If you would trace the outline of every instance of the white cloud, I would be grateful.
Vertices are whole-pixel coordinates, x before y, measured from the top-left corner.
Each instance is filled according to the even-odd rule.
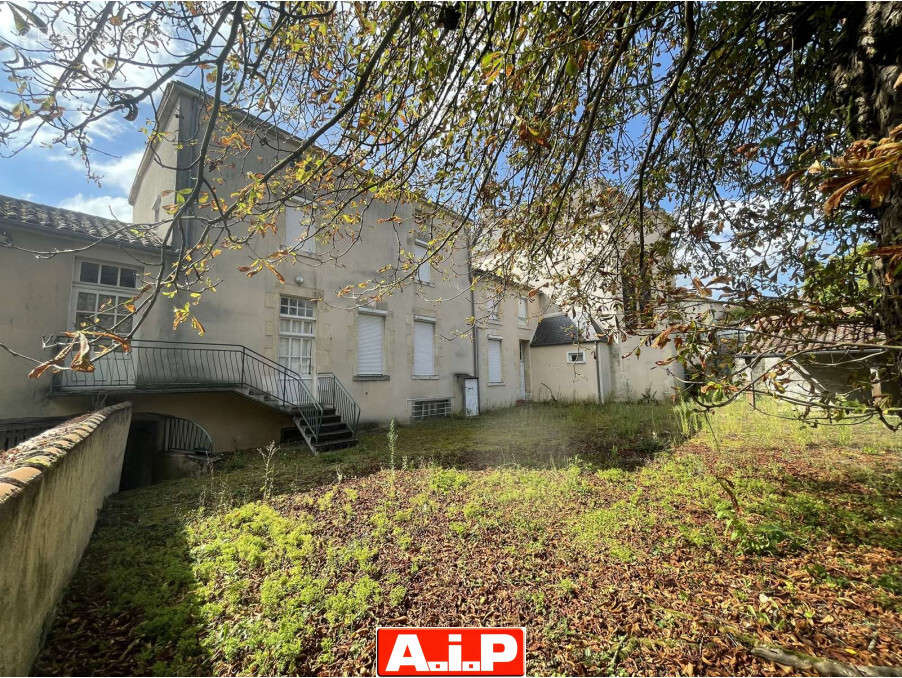
[[[58,207],[91,214],[106,218],[115,218],[130,223],[132,219],[132,209],[127,198],[118,196],[104,196],[86,197],[81,192],[58,203]]]
[[[144,151],[142,148],[105,163],[101,162],[96,165],[97,174],[102,176],[104,186],[118,186],[126,195],[129,193]]]
[[[129,193],[144,151],[143,147],[116,158],[105,158],[99,161],[96,157],[92,158],[91,170],[93,175],[97,176],[102,187],[108,189],[112,188],[119,189],[126,197]],[[85,164],[80,156],[56,151],[42,157],[47,160],[64,163],[84,177],[86,170]]]

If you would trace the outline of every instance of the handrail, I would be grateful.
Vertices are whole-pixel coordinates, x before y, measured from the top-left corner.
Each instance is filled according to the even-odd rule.
[[[189,452],[195,454],[211,455],[213,450],[213,443],[212,438],[202,426],[190,420],[166,414],[163,418],[163,450],[168,451],[174,451]]]
[[[312,394],[300,374],[242,345],[214,343],[135,339],[131,341],[129,353],[118,349],[95,361],[93,372],[62,371],[54,375],[51,385],[51,393],[68,392],[101,388],[131,390],[218,389],[246,389],[254,395],[259,395],[300,416],[314,435],[319,435],[322,419],[322,406]]]
[[[334,408],[336,412],[356,437],[360,414],[360,407],[350,393],[335,374],[330,372],[317,373],[317,393],[320,403],[329,403],[329,406]]]

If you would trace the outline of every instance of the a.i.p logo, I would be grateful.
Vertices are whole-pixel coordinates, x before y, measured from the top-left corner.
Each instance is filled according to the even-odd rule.
[[[525,632],[523,628],[509,627],[491,628],[420,627],[416,628],[378,628],[377,633],[377,675],[383,676],[525,676]]]

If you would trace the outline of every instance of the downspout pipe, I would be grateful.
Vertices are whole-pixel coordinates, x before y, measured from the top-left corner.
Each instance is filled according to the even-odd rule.
[[[471,317],[473,320],[471,330],[472,337],[473,369],[472,373],[473,377],[477,379],[477,408],[481,414],[481,395],[482,381],[479,377],[479,359],[478,338],[476,318],[475,286],[474,281],[472,261],[472,244],[470,238],[470,229],[466,227],[467,257],[467,270],[470,294]]]
[[[599,348],[600,340],[596,339],[595,342],[595,346],[594,355],[596,363],[597,391],[598,402],[604,405],[603,384],[601,373],[601,366],[599,356]]]

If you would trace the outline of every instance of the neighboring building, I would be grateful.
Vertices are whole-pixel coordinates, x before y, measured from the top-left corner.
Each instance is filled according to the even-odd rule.
[[[897,379],[883,381],[880,376],[894,373],[892,355],[878,345],[886,339],[869,325],[851,323],[843,326],[820,328],[807,328],[808,337],[787,335],[779,336],[772,332],[758,332],[752,329],[726,334],[721,338],[722,352],[733,358],[733,369],[745,372],[746,383],[757,382],[753,392],[776,393],[782,397],[793,398],[802,403],[836,403],[841,399],[887,405],[886,398],[898,403],[900,394]],[[775,375],[778,387],[762,378],[767,372]]]
[[[594,400],[605,402],[610,394],[610,351],[606,341],[585,339],[573,319],[560,312],[545,316],[539,324],[530,344],[533,361],[534,400]]]
[[[616,391],[615,347],[599,342],[549,343],[541,339],[545,325],[560,317],[546,295],[470,269],[469,245],[464,232],[441,261],[420,267],[415,282],[375,303],[360,304],[338,291],[379,274],[377,269],[397,255],[397,246],[420,253],[442,215],[429,203],[388,204],[373,200],[363,211],[360,242],[350,249],[307,238],[295,263],[279,266],[286,283],[264,274],[249,278],[237,268],[246,262],[244,253],[227,250],[213,261],[219,283],[197,308],[206,331],[202,338],[189,325],[172,330],[172,306],[185,300],[160,298],[136,333],[130,353],[117,351],[97,361],[94,372],[67,372],[35,380],[26,379],[28,364],[5,353],[0,360],[0,374],[7,386],[0,398],[0,421],[62,416],[106,403],[128,399],[134,403],[133,446],[186,450],[230,450],[257,446],[299,430],[313,449],[344,447],[354,441],[358,422],[404,421],[511,405],[521,400],[540,399],[546,383],[559,399],[605,399]],[[34,355],[43,335],[86,323],[111,328],[124,318],[122,304],[174,254],[172,244],[118,222],[0,196],[0,240],[16,246],[0,248],[0,281],[9,299],[0,312],[0,340],[14,351]],[[159,109],[160,127],[169,133],[149,143],[130,193],[135,223],[165,222],[161,207],[170,195],[188,186],[190,169],[203,108],[202,94],[183,85],[169,86]],[[223,168],[221,191],[227,195],[251,172],[278,158],[279,138],[248,155],[247,164]],[[316,215],[314,203],[286,209],[277,227],[283,243],[297,242]],[[646,378],[661,381],[660,398],[667,396],[673,380],[662,369]],[[54,257],[37,260],[29,251],[60,250]]]

